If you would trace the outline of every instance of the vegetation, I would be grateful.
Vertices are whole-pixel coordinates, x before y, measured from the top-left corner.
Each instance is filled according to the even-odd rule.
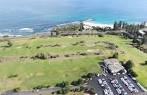
[[[132,75],[133,77],[137,77],[138,76],[136,72],[132,69],[134,65],[134,63],[130,60],[128,61],[124,64],[123,65],[127,71],[127,73]]]
[[[17,74],[13,74],[13,75],[8,76],[8,78],[14,78],[18,76]]]
[[[145,61],[145,65],[147,65],[147,61]]]
[[[57,35],[67,34],[74,33],[75,34],[83,30],[84,29],[82,21],[81,23],[74,23],[63,25],[58,26],[53,29],[52,32],[56,32]]]
[[[51,86],[47,85],[39,85],[35,87],[32,88],[35,90],[45,88],[49,88]]]
[[[119,36],[105,35],[104,37],[92,36],[67,37],[61,37],[41,38],[37,37],[32,39],[33,38],[24,38],[10,39],[13,44],[11,47],[3,47],[7,45],[7,42],[1,42],[0,45],[0,92],[2,92],[6,90],[10,90],[15,88],[20,87],[21,90],[25,90],[32,89],[35,87],[42,85],[48,85],[52,86],[55,85],[64,81],[71,83],[72,81],[80,79],[81,76],[86,75],[89,73],[101,73],[100,62],[105,58],[107,58],[118,52],[118,60],[126,62],[131,59],[134,64],[132,68],[133,71],[138,75],[137,78],[141,84],[145,87],[147,87],[147,75],[146,77],[147,68],[145,65],[141,65],[146,61],[147,57],[147,54],[146,54],[135,48],[130,45],[132,41],[133,40],[127,39],[127,40],[120,37]],[[31,57],[41,53],[45,54],[57,55],[61,56],[61,57],[53,59],[31,59]],[[89,53],[94,52],[95,54],[95,51],[99,52],[99,55],[91,55],[83,56],[75,55],[77,56],[64,57],[65,54],[75,54],[78,52],[84,52]],[[117,49],[112,49],[108,43],[112,43],[118,47]],[[7,76],[14,75],[17,74],[17,77],[9,78]],[[79,43],[76,45],[72,45],[72,44],[83,41],[85,42],[83,43]],[[51,47],[57,44],[61,46]],[[43,46],[44,47],[37,48],[35,48],[39,46]],[[91,76],[91,74],[88,75]]]
[[[8,43],[8,47],[11,47],[13,44],[9,39],[7,45]]]
[[[82,22],[80,23],[80,27],[79,31],[80,31],[84,30],[84,26]]]
[[[19,92],[20,90],[20,88],[18,87],[11,90],[14,92]]]
[[[126,29],[127,33],[128,32],[136,33],[134,32],[138,31],[138,29],[145,28],[145,22],[143,22],[140,24],[130,24],[124,21],[115,22],[117,21],[115,21],[113,26],[115,27],[112,29],[117,30]]]
[[[77,81],[73,81],[72,80],[71,85],[78,86],[82,84],[84,84],[84,80],[82,79],[78,79]]]
[[[134,63],[130,60],[128,61],[124,64],[125,69],[129,71],[129,70],[133,68]]]

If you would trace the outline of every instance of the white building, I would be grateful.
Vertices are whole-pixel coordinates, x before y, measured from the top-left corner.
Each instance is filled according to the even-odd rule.
[[[105,63],[106,69],[107,67],[109,71],[114,75],[121,73],[126,73],[126,70],[125,69],[117,59],[111,58],[113,59],[108,59],[104,60],[104,65]]]

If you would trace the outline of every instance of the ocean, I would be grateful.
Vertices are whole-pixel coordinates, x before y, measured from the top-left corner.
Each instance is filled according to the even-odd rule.
[[[117,21],[121,20],[134,23],[138,22],[147,21],[147,0],[0,0],[0,35],[28,35],[41,32],[47,32],[49,28],[59,24],[72,22],[75,21],[80,21],[90,19],[92,19],[99,23],[106,24],[111,24],[115,21]]]

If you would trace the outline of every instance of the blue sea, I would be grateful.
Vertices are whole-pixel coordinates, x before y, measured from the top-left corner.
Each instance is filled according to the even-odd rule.
[[[138,22],[147,21],[147,0],[0,0],[0,35],[27,35],[42,32],[47,32],[49,28],[54,26],[58,24],[66,23],[76,21],[80,21],[90,19],[92,19],[99,23],[107,24],[111,24],[115,21],[117,21],[121,20],[134,23]]]

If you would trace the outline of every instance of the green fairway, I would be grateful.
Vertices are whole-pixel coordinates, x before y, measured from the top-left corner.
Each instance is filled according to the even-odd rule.
[[[68,37],[63,37],[55,38],[57,37],[49,38],[40,38],[38,37],[34,39],[27,38],[11,39],[13,46],[11,47],[3,47],[7,44],[5,42],[1,43],[0,44],[0,55],[1,59],[0,66],[0,92],[19,87],[23,90],[27,90],[39,85],[54,85],[59,82],[64,81],[68,81],[70,82],[79,78],[84,74],[91,72],[94,72],[101,73],[101,70],[98,62],[103,61],[101,60],[110,56],[115,52],[119,52],[119,59],[123,61],[132,60],[135,64],[134,68],[133,69],[137,72],[138,76],[137,79],[138,79],[140,83],[144,85],[144,87],[147,87],[147,76],[146,74],[147,70],[147,66],[140,65],[143,63],[147,60],[147,54],[144,53],[135,48],[134,48],[130,45],[131,41],[132,40],[128,40],[118,37],[120,36],[114,36],[108,35],[104,37],[92,36]],[[39,53],[43,53],[56,54],[60,55],[60,57],[55,59],[35,60],[29,58]],[[64,54],[71,54],[79,52],[84,52],[88,53],[95,52],[97,51],[100,52],[100,55],[74,56],[67,58],[64,57]],[[109,48],[108,49],[108,45],[104,42],[108,42],[113,43],[118,46],[118,49],[116,50]],[[17,77],[11,78],[8,77],[12,75],[17,75]],[[80,44],[74,45],[72,45],[78,42],[82,42]],[[21,59],[19,58],[23,56],[28,58]],[[41,46],[41,49],[36,47]],[[83,46],[83,42],[84,40],[84,44]]]

